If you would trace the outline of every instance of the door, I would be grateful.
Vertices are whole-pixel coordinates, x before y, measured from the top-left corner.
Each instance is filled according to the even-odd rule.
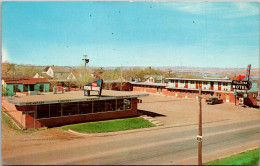
[[[221,82],[219,82],[218,85],[218,90],[221,90]]]
[[[211,82],[211,84],[210,89],[213,90],[214,88],[214,82]]]
[[[202,88],[202,82],[200,80],[199,84],[199,88]]]
[[[178,87],[178,80],[176,80],[175,83],[175,87]]]
[[[196,81],[196,89],[198,89],[198,81]]]
[[[185,81],[185,88],[188,88],[188,81]]]
[[[34,91],[34,85],[29,85],[30,88],[29,89],[30,91]]]

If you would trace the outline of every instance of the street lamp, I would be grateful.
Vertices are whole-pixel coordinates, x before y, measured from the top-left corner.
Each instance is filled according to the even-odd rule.
[[[81,60],[83,60],[85,64],[85,70],[86,68],[86,64],[89,63],[89,59],[86,58],[87,56],[88,55],[83,55],[85,58]]]

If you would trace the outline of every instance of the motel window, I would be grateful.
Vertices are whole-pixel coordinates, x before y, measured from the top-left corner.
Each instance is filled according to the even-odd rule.
[[[61,104],[50,104],[50,117],[57,117],[61,116]]]
[[[228,83],[224,82],[223,81],[223,86],[228,86]]]
[[[79,102],[79,114],[85,114],[92,113],[92,101],[87,101],[83,102]]]
[[[209,82],[205,81],[204,80],[203,85],[207,85],[208,83]]]
[[[24,92],[28,92],[28,85],[24,85]]]
[[[49,105],[37,105],[37,115],[36,119],[49,118]]]
[[[64,103],[62,104],[63,116],[67,116],[74,115],[78,114],[77,103],[75,102],[71,102],[73,103]]]
[[[194,81],[189,82],[192,84],[194,84]]]
[[[105,112],[105,101],[99,100],[101,101],[94,101],[94,111],[93,109],[94,113],[101,112]]]
[[[182,80],[179,82],[184,83],[184,81]]]
[[[171,83],[174,83],[174,80],[171,80]]]
[[[105,111],[115,111],[116,109],[116,104],[115,100],[106,100],[105,103]]]

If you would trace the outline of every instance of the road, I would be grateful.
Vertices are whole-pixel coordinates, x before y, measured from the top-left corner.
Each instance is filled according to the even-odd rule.
[[[54,165],[61,164],[89,165],[104,164],[108,165],[151,164],[197,164],[197,142],[196,138],[197,134],[197,126],[193,126],[192,128],[176,127],[167,127],[159,129],[154,129],[125,134],[120,134],[112,136],[87,136],[83,139],[58,143],[47,148],[43,151],[37,151],[37,146],[32,148],[25,153],[10,155],[2,158],[3,164],[8,164],[17,165],[24,164],[31,165],[50,164]],[[213,159],[226,156],[236,152],[259,147],[260,129],[259,120],[250,121],[214,126],[203,127],[203,163]]]

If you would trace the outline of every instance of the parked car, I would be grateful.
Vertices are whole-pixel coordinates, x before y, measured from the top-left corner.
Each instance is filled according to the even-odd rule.
[[[207,100],[206,101],[207,104],[212,104],[210,105],[217,104],[223,103],[223,100],[221,99],[216,98],[218,97],[212,97]]]

